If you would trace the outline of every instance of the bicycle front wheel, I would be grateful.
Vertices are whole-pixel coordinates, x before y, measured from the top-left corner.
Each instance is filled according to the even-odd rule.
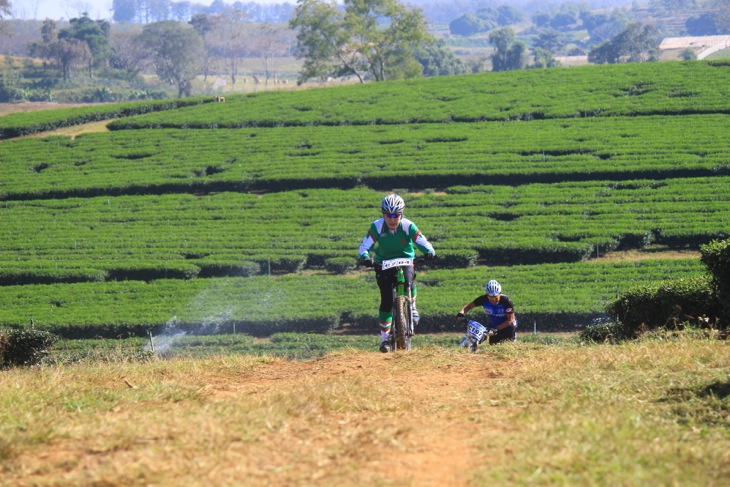
[[[411,349],[411,338],[412,334],[411,325],[411,307],[410,298],[407,296],[398,296],[396,302],[395,324],[396,326],[396,349],[410,351]]]

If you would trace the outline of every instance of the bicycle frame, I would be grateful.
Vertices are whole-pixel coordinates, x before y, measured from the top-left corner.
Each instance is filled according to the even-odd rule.
[[[381,270],[396,268],[396,279],[393,285],[393,322],[389,337],[392,351],[401,350],[411,351],[411,338],[414,333],[414,327],[411,304],[412,304],[412,290],[406,281],[403,269],[414,264],[414,258],[398,258],[383,261],[381,264]]]

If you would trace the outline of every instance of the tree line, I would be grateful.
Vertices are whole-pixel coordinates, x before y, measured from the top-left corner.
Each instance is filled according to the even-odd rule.
[[[69,21],[68,27],[47,18],[41,26],[41,39],[28,44],[28,53],[58,68],[62,80],[69,83],[78,72],[92,79],[100,76],[133,79],[149,69],[178,89],[178,96],[190,96],[192,79],[202,74],[205,80],[212,74],[225,74],[235,85],[240,75],[241,59],[256,55],[262,62],[262,82],[267,83],[273,76],[273,60],[278,57],[296,55],[305,60],[299,79],[300,83],[312,79],[325,80],[331,77],[355,76],[361,82],[414,77],[465,73],[472,71],[455,56],[442,40],[437,40],[428,33],[425,21],[419,10],[408,9],[396,0],[347,0],[342,7],[319,0],[300,0],[289,25],[251,22],[241,9],[231,8],[220,14],[195,14],[188,22],[165,20],[144,24],[140,30],[120,30],[112,35],[112,24],[105,20],[92,20],[86,13]]]
[[[30,43],[28,49],[30,56],[41,59],[58,68],[63,81],[68,82],[83,68],[83,74],[93,80],[100,72],[102,77],[114,77],[132,80],[148,69],[154,71],[161,80],[177,87],[179,96],[191,95],[191,81],[202,73],[206,79],[212,73],[223,73],[236,83],[240,75],[239,70],[241,59],[248,56],[261,57],[265,82],[272,78],[271,59],[289,54],[294,37],[281,25],[248,22],[245,16],[234,10],[224,14],[197,14],[188,22],[167,20],[145,24],[141,29],[119,32],[112,36],[112,24],[105,20],[92,20],[87,14],[69,20],[69,26],[61,28],[55,20],[46,19],[41,26],[41,39]]]
[[[192,82],[197,76],[224,75],[235,85],[239,79],[242,58],[255,56],[261,59],[264,84],[272,78],[274,61],[277,57],[296,56],[304,61],[297,82],[347,77],[361,82],[471,73],[486,70],[484,60],[461,61],[445,41],[430,32],[428,22],[421,9],[406,6],[398,0],[298,0],[287,23],[264,23],[252,21],[247,5],[237,2],[231,6],[217,0],[208,8],[209,13],[198,13],[201,9],[188,2],[186,11],[172,16],[173,3],[166,0],[114,0],[114,18],[116,22],[152,20],[135,29],[111,28],[130,24],[112,24],[106,20],[92,20],[86,13],[70,20],[67,26],[46,18],[41,27],[41,40],[29,43],[28,53],[56,67],[63,82],[70,82],[77,72],[93,80],[97,76],[106,78],[139,79],[141,72],[155,72],[163,83],[176,87],[179,97],[192,95]],[[593,64],[657,60],[660,31],[652,25],[628,22],[618,9],[610,13],[594,13],[566,2],[549,15],[533,15],[534,33],[529,46],[523,33],[519,38],[512,25],[524,21],[524,14],[509,6],[485,7],[452,21],[451,29],[460,24],[463,34],[482,29],[490,29],[486,40],[493,49],[488,59],[493,71],[551,67],[559,64],[555,56],[566,48],[569,38],[557,29],[584,28],[596,42],[587,54]],[[10,10],[9,0],[0,0],[0,15]],[[712,0],[714,5],[727,5],[730,0]],[[721,8],[716,15],[719,20],[728,17]],[[189,21],[173,20],[192,14]],[[656,0],[661,5],[668,0]]]

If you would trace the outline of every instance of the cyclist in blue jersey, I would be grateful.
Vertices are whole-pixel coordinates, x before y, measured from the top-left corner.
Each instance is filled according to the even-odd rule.
[[[376,280],[380,290],[381,297],[378,316],[378,320],[382,342],[379,351],[386,353],[391,351],[388,336],[393,322],[393,300],[391,287],[396,275],[396,269],[380,270],[375,264],[386,260],[398,258],[414,258],[416,248],[423,252],[428,260],[435,258],[435,252],[433,247],[412,221],[404,217],[405,202],[398,194],[390,194],[383,198],[381,205],[383,217],[373,222],[370,227],[359,248],[359,257],[361,264],[376,269]],[[412,313],[414,324],[418,324],[419,316],[416,307],[416,300],[417,290],[414,283],[415,271],[413,267],[404,268],[404,274],[412,290]]]
[[[488,343],[493,345],[503,341],[515,341],[516,337],[517,321],[515,315],[514,306],[512,300],[506,295],[502,294],[502,289],[500,283],[495,280],[490,280],[485,287],[486,294],[479,296],[473,301],[463,306],[456,316],[458,321],[466,321],[465,314],[474,307],[482,306],[486,313],[488,321],[486,327],[489,332]]]

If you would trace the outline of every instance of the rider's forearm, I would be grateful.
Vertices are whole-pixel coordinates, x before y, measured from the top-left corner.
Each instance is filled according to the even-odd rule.
[[[509,317],[504,321],[495,327],[497,330],[501,330],[509,326],[514,323],[514,315],[513,315]]]

